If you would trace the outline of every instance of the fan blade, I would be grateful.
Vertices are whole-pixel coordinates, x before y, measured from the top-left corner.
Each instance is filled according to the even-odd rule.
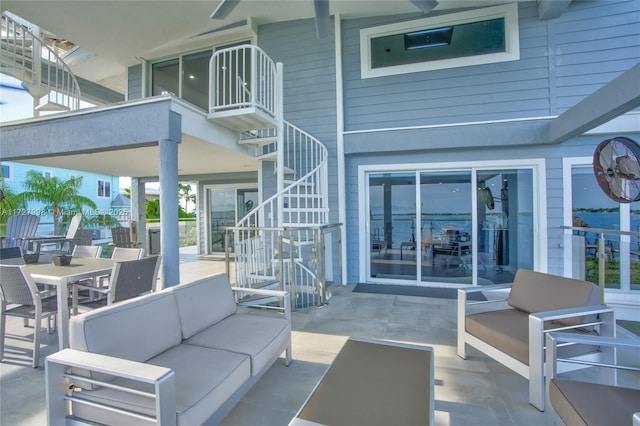
[[[435,0],[411,0],[411,2],[425,14],[429,13],[429,12],[437,6],[439,2]]]
[[[212,19],[218,19],[222,20],[226,18],[232,10],[236,7],[240,0],[221,0],[221,1],[210,17]]]
[[[628,156],[619,157],[617,160],[618,165],[617,167],[623,178],[628,179],[636,180],[640,178],[640,166],[635,158]]]
[[[620,198],[623,199],[625,198],[625,192],[623,179],[622,179],[618,177],[614,177],[614,178],[609,179],[609,187],[611,191],[615,196]]]
[[[315,18],[317,38],[323,38],[329,35],[331,28],[330,17],[329,4],[329,0],[314,0],[313,5],[314,3]]]
[[[599,159],[599,164],[603,170],[612,169],[615,167],[616,163],[615,159],[615,155],[612,144],[606,144],[600,152]]]

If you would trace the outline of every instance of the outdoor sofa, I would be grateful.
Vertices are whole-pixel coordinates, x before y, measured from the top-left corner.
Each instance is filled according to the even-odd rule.
[[[70,347],[48,357],[45,362],[48,425],[61,425],[70,419],[117,425],[146,424],[150,421],[165,425],[186,425],[217,424],[285,351],[285,365],[291,362],[291,331],[290,300],[287,292],[231,288],[226,274],[217,274],[73,317],[70,322]],[[249,308],[239,308],[233,292],[257,293],[283,300],[276,312]]]
[[[600,304],[601,294],[599,287],[592,283],[528,270],[519,269],[512,284],[483,286],[458,290],[457,333],[457,354],[466,360],[466,345],[472,346],[529,380],[529,402],[541,411],[545,410],[545,346],[545,334],[552,331],[562,331],[583,334],[596,334],[615,337],[615,317],[613,309]],[[574,346],[565,350],[575,353],[579,352],[587,357],[599,355],[595,346]],[[487,300],[471,300],[470,294],[482,292]]]

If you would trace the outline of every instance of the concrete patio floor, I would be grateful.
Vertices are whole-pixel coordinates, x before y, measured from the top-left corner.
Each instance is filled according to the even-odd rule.
[[[528,385],[526,380],[473,349],[469,349],[467,361],[456,356],[456,301],[436,298],[353,293],[353,285],[332,288],[333,296],[326,307],[301,309],[293,314],[293,362],[288,368],[281,357],[221,423],[226,426],[287,425],[303,403],[349,336],[365,337],[413,342],[432,346],[435,351],[435,420],[437,425],[553,425],[550,411],[542,413],[528,403]],[[43,333],[44,345],[39,369],[30,368],[32,327],[24,328],[20,319],[8,318],[5,360],[0,364],[0,425],[46,425],[43,358],[57,350],[57,335]],[[187,282],[204,275],[225,271],[224,262],[217,260],[205,260],[187,251],[181,254],[181,282]]]

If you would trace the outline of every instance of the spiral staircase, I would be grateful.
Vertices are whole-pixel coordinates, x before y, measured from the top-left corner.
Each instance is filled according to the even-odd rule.
[[[79,85],[76,78],[52,45],[44,41],[40,34],[39,28],[20,18],[7,12],[2,12],[0,43],[0,72],[22,81],[22,87],[34,98],[34,111],[37,117],[41,112],[54,112],[71,111],[79,109],[81,96]]]
[[[235,277],[237,286],[255,288],[272,287],[284,289],[291,293],[293,306],[309,306],[324,303],[326,296],[322,274],[324,265],[318,264],[319,254],[323,249],[318,243],[318,230],[328,224],[329,216],[327,183],[328,179],[328,151],[317,139],[283,119],[282,64],[276,64],[257,46],[243,45],[218,51],[212,57],[210,63],[210,102],[209,119],[239,132],[240,136],[238,143],[251,146],[261,163],[264,181],[275,178],[276,192],[267,197],[236,224],[233,231],[233,251],[235,255]],[[267,172],[270,166],[265,164],[273,163],[274,177]]]

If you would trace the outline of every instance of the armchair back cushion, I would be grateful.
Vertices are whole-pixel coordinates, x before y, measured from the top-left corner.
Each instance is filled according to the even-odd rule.
[[[74,349],[112,356],[140,362],[144,362],[172,347],[180,344],[182,339],[180,327],[180,320],[173,295],[167,292],[158,292],[115,304],[108,309],[98,309],[70,318],[70,347]]]
[[[598,286],[590,282],[572,279],[523,269],[518,269],[508,299],[508,304],[514,308],[529,313],[543,312],[553,310],[587,306],[600,304],[601,295]],[[561,324],[568,325],[576,325],[586,320],[581,317],[575,317],[555,321]]]
[[[221,273],[203,278],[193,282],[179,285],[169,289],[175,296],[177,303],[183,338],[187,339],[236,312],[237,308],[234,296],[226,274]]]

